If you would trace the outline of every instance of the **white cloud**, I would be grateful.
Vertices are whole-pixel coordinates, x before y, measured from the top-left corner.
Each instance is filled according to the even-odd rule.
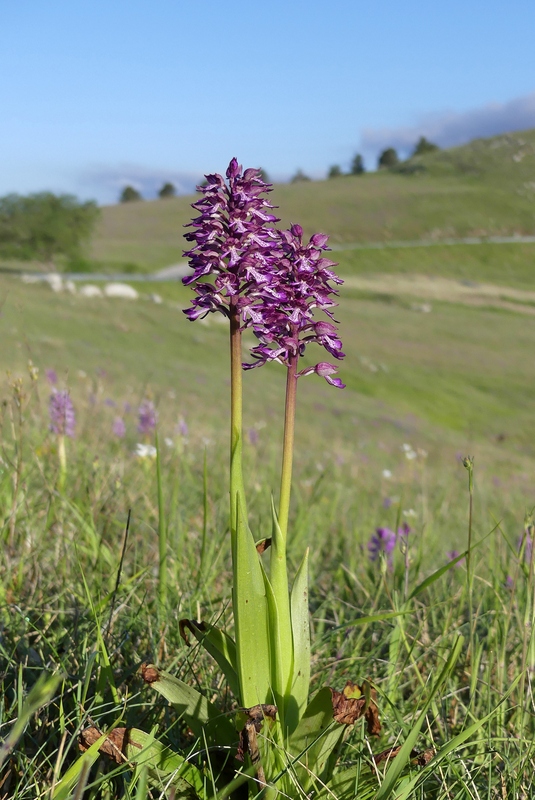
[[[488,137],[508,132],[523,130],[535,127],[535,93],[516,98],[505,103],[493,103],[464,112],[451,111],[422,115],[415,125],[379,129],[367,128],[362,130],[361,141],[362,150],[367,153],[377,153],[388,147],[393,147],[406,156],[410,153],[420,136],[424,136],[431,141],[443,147],[457,146],[475,138]]]
[[[130,185],[137,189],[145,199],[155,198],[162,185],[167,182],[173,183],[178,194],[193,194],[196,186],[204,177],[195,172],[177,171],[170,169],[152,168],[134,164],[121,164],[116,166],[96,166],[88,169],[78,175],[77,180],[79,191],[85,195],[95,197],[101,203],[117,202],[121,191],[125,186]]]

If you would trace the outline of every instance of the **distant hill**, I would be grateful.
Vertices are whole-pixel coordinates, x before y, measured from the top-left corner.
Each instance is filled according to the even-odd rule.
[[[303,183],[275,185],[271,198],[278,205],[283,224],[299,222],[308,234],[318,231],[329,233],[333,244],[379,241],[459,238],[471,236],[535,235],[535,130],[475,140],[464,146],[427,154],[405,162],[396,170]],[[182,259],[184,225],[191,219],[193,196],[106,206],[93,240],[91,255],[104,267],[121,270],[127,265],[131,269],[152,270],[175,263]]]

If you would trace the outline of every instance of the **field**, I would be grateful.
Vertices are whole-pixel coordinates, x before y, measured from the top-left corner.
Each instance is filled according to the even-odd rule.
[[[345,279],[338,314],[346,358],[339,371],[348,388],[340,392],[314,375],[300,379],[289,550],[291,575],[309,546],[313,689],[369,679],[377,688],[382,731],[378,738],[368,736],[359,722],[351,731],[339,765],[340,787],[345,773],[359,775],[352,798],[532,798],[535,643],[532,626],[535,595],[533,528],[535,453],[535,324],[534,243],[339,249],[340,272]],[[53,293],[47,285],[25,285],[15,276],[1,276],[4,386],[3,390],[2,545],[0,552],[0,736],[8,736],[18,716],[27,722],[0,773],[0,798],[37,798],[99,798],[176,798],[160,775],[146,789],[142,772],[101,759],[85,774],[78,760],[78,733],[89,724],[106,730],[115,725],[142,727],[173,748],[211,762],[209,751],[139,677],[140,663],[152,661],[202,690],[225,712],[233,703],[217,666],[197,648],[188,651],[179,635],[179,619],[223,620],[232,629],[227,463],[229,406],[228,330],[215,316],[192,325],[181,312],[191,295],[180,283],[140,283],[138,301]],[[522,135],[501,146],[475,145],[470,155],[429,155],[426,174],[370,176],[276,188],[275,199],[285,217],[331,233],[338,244],[447,236],[534,233],[534,199],[511,188],[528,182],[534,136]],[[271,534],[270,495],[277,496],[285,377],[279,364],[244,373],[246,485],[251,529],[257,539]],[[98,262],[155,270],[181,259],[180,225],[187,220],[189,198],[106,208],[93,251]],[[76,437],[67,441],[67,470],[63,485],[59,479],[58,442],[47,428],[50,387],[44,372],[55,369],[59,388],[69,387],[77,415]],[[374,765],[369,756],[407,741],[418,724],[417,752],[442,754],[428,769],[413,760],[388,790],[388,761]],[[162,469],[158,483],[155,459],[138,457],[137,409],[145,397],[157,405]],[[378,527],[398,528],[405,521],[412,530],[391,561],[370,561],[367,543]],[[61,670],[62,682],[39,711],[24,704],[41,673]],[[452,552],[467,550],[469,520],[468,474],[461,461],[474,456],[471,581],[465,558],[451,565]],[[162,529],[166,534],[167,601],[159,604]],[[498,168],[486,173],[490,156],[507,151],[507,175]],[[437,687],[437,677],[457,645],[460,655]],[[117,415],[125,420],[126,436],[116,439],[111,431]],[[358,624],[360,618],[398,613]],[[129,509],[132,516],[127,539],[124,534]]]

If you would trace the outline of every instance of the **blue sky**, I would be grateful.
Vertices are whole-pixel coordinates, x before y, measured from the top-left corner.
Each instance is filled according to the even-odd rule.
[[[363,152],[367,166],[373,169],[379,149],[392,144],[405,152],[422,132],[445,147],[482,135],[535,126],[535,3],[531,0],[452,0],[436,3],[411,0],[306,0],[270,0],[269,4],[240,0],[192,2],[187,0],[0,0],[0,194],[50,189],[114,203],[122,185],[133,182],[149,198],[167,178],[187,192],[204,172],[223,171],[234,154],[246,166],[263,166],[274,179],[288,179],[298,167],[314,177],[323,177],[331,163],[347,167],[356,151]]]

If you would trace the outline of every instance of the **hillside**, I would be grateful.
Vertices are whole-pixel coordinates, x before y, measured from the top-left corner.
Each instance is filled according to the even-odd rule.
[[[399,172],[382,172],[300,184],[276,184],[272,196],[273,202],[280,207],[283,224],[299,221],[308,233],[320,230],[330,233],[332,244],[379,242],[428,239],[436,240],[477,236],[535,235],[535,130],[474,141],[464,146],[425,155],[407,162]],[[191,218],[193,196],[151,201],[105,207],[92,243],[91,254],[103,267],[122,270],[125,265],[147,271],[167,266],[181,259],[184,245],[183,227]]]

